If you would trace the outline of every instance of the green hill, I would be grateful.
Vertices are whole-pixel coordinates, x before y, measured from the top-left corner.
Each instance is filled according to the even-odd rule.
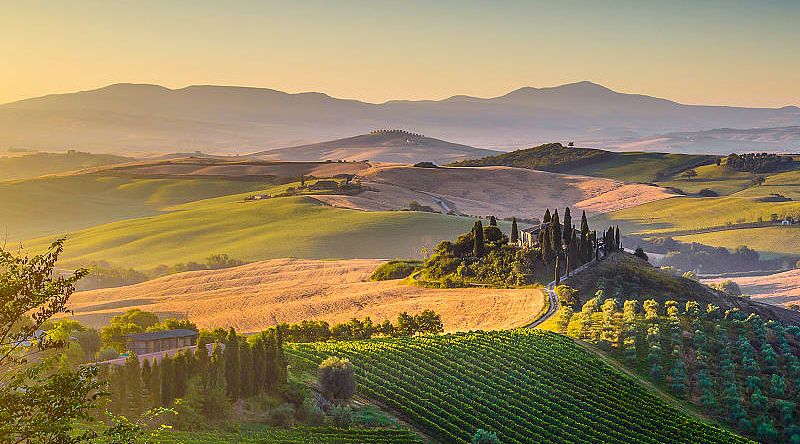
[[[96,154],[74,151],[70,151],[66,153],[38,153],[6,157],[0,156],[0,181],[25,179],[38,177],[44,175],[63,173],[83,169],[132,162],[133,158],[107,154]]]
[[[453,237],[470,229],[475,220],[462,217],[420,212],[368,212],[330,207],[310,198],[300,196],[267,199],[245,202],[244,198],[251,193],[244,193],[199,201],[172,207],[169,213],[114,222],[71,233],[65,249],[64,265],[73,265],[105,260],[118,265],[140,268],[148,268],[190,261],[201,261],[211,253],[224,253],[241,260],[258,260],[287,257],[312,258],[387,258],[416,256],[421,246],[433,247],[440,239]],[[28,249],[43,249],[52,239],[52,235],[24,243]]]
[[[495,431],[502,443],[574,443],[593,442],[616,443],[730,443],[750,441],[718,427],[692,418],[567,338],[553,333],[531,330],[475,332],[439,336],[330,343],[288,344],[287,351],[299,365],[307,364],[311,369],[329,355],[349,358],[355,367],[359,393],[383,404],[439,442],[468,443],[478,428]]]
[[[506,166],[608,178],[632,182],[650,182],[671,176],[686,169],[706,163],[713,162],[716,156],[659,153],[639,152],[629,152],[619,153],[596,149],[570,147],[566,147],[558,143],[551,143],[534,147],[482,158],[454,163],[453,166]]]
[[[40,236],[60,236],[81,229],[118,220],[158,214],[168,210],[174,205],[231,194],[257,190],[270,186],[270,182],[258,182],[216,178],[147,178],[125,177],[91,174],[80,174],[0,183],[0,232],[8,241],[13,242]]]

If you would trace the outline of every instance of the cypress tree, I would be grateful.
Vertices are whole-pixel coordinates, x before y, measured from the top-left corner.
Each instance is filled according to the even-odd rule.
[[[473,255],[478,258],[482,257],[485,251],[485,247],[483,233],[483,227],[481,221],[477,221],[474,226],[473,231],[474,242],[473,249]]]
[[[160,362],[161,376],[161,398],[162,406],[169,407],[173,404],[175,398],[174,391],[174,378],[173,359],[168,356],[164,356]]]
[[[590,242],[590,233],[585,211],[583,211],[581,218],[580,234],[581,252],[581,257],[584,262],[591,260],[592,254],[592,248]]]
[[[145,359],[142,364],[141,369],[141,379],[143,386],[143,403],[146,409],[154,406],[151,401],[152,399],[150,382],[152,377],[152,370],[149,359]]]
[[[125,379],[125,384],[127,388],[127,406],[126,410],[128,415],[137,416],[143,412],[143,400],[144,400],[140,366],[138,357],[135,352],[131,352],[125,361],[124,367]]]
[[[223,353],[225,365],[224,371],[227,391],[228,396],[234,399],[238,399],[241,392],[240,378],[241,374],[238,338],[234,329],[231,327],[227,336]]]
[[[127,399],[128,401],[127,387],[125,379],[125,366],[112,366],[110,369],[110,381],[111,403],[110,409],[114,415],[127,415]]]
[[[210,382],[210,359],[208,347],[208,337],[200,337],[195,354],[195,374],[199,376],[204,386],[208,386]]]
[[[615,233],[615,242],[616,250],[620,250],[621,248],[621,239],[619,226],[616,226]]]
[[[305,179],[303,174],[301,174],[300,177],[300,188],[305,188]]]
[[[495,216],[493,214],[489,219],[489,225],[492,226],[497,226],[497,221]]]
[[[545,224],[550,222],[552,217],[551,218],[551,214],[549,208],[546,210],[542,220],[542,224]]]
[[[276,329],[275,338],[275,353],[276,357],[277,379],[277,383],[280,385],[275,389],[279,388],[287,383],[288,374],[287,369],[287,363],[283,348],[283,333],[280,329]]]
[[[560,255],[562,243],[562,228],[559,219],[559,215],[557,210],[555,210],[552,217],[550,225],[550,236],[551,247],[553,254],[557,257]]]
[[[147,384],[150,403],[150,407],[157,407],[162,405],[161,398],[161,369],[157,360],[153,360],[151,367],[150,378],[144,382]]]
[[[518,235],[519,237],[518,231],[517,222],[515,217],[512,217],[512,221],[510,237],[510,242],[515,245],[518,241]]]
[[[222,348],[219,342],[215,342],[211,352],[209,363],[209,386],[219,386],[224,387],[224,358]]]
[[[566,207],[564,212],[563,221],[563,234],[562,232],[563,240],[563,244],[568,246],[572,239],[572,234],[573,226],[571,217],[571,213],[569,207]]]
[[[558,254],[555,258],[554,277],[555,284],[558,285],[560,281],[560,269],[559,258]]]
[[[253,374],[253,362],[252,351],[248,342],[243,340],[240,344],[240,394],[245,397],[252,396],[254,393]]]
[[[256,394],[260,394],[264,392],[266,375],[266,359],[265,342],[263,336],[259,335],[256,339],[253,348],[253,380],[254,390]]]
[[[549,229],[545,228],[541,228],[539,232],[538,238],[542,260],[542,261],[545,266],[549,263],[552,256],[552,252],[550,248]]]
[[[185,396],[188,384],[187,384],[189,377],[187,365],[187,358],[185,353],[178,353],[174,358],[173,362],[174,374],[174,392],[173,394],[175,398],[181,398]]]

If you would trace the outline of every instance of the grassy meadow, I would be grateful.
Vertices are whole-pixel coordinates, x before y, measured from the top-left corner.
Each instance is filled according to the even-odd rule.
[[[118,221],[76,231],[69,236],[63,264],[72,265],[104,260],[119,265],[145,269],[164,264],[201,260],[213,253],[225,253],[237,259],[254,260],[289,257],[318,259],[337,258],[387,258],[416,256],[421,246],[433,247],[441,240],[453,238],[471,228],[474,219],[430,213],[410,212],[371,212],[334,208],[302,196],[267,199],[248,202],[242,201],[249,192],[174,206],[169,213]],[[24,243],[28,250],[40,250],[53,240],[52,235]]]
[[[603,161],[573,168],[568,173],[608,178],[631,182],[654,182],[660,173],[669,173],[683,170],[694,165],[711,160],[712,156],[662,153],[636,152],[626,152],[622,153],[616,153],[611,157]]]
[[[62,173],[89,168],[132,162],[132,158],[108,154],[97,154],[74,151],[65,153],[36,153],[16,155],[0,155],[0,181],[27,179],[46,175]]]
[[[214,197],[263,189],[273,186],[267,183],[213,178],[140,178],[83,174],[0,183],[0,231],[9,242],[13,242],[47,235],[51,237],[61,236],[84,228],[120,220],[158,214],[170,210],[171,206]]]

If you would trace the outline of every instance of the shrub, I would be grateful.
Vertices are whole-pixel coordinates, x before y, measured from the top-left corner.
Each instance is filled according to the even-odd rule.
[[[295,412],[295,407],[289,403],[284,403],[270,411],[269,422],[271,425],[288,428],[292,426],[294,422]]]
[[[419,162],[413,165],[414,167],[423,168],[439,168],[437,165],[432,162],[426,161],[422,162]]]
[[[325,416],[321,409],[317,405],[313,398],[310,397],[305,399],[300,408],[297,409],[296,416],[298,420],[309,426],[323,426],[325,421]]]
[[[334,401],[339,402],[346,402],[353,396],[356,386],[354,371],[352,364],[348,359],[344,359],[337,357],[329,357],[319,364],[319,383],[322,391]]]
[[[742,294],[741,289],[737,283],[731,280],[727,280],[717,283],[711,284],[711,287],[729,294],[736,296],[741,296]]]
[[[334,426],[341,428],[348,428],[352,425],[353,421],[353,417],[352,410],[349,406],[336,406],[331,409],[331,418]]]
[[[370,277],[371,281],[381,281],[406,278],[419,269],[422,262],[414,261],[393,260],[383,264],[376,268]]]
[[[717,197],[718,193],[710,189],[706,188],[699,190],[698,195],[699,195],[703,197]]]
[[[637,247],[634,253],[634,256],[638,257],[646,261],[649,261],[649,257],[647,255],[641,247]]]
[[[482,429],[478,429],[472,439],[472,444],[499,444],[500,442],[499,438],[497,437],[496,433]]]

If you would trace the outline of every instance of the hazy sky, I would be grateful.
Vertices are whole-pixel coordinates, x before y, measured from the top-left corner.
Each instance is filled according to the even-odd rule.
[[[800,105],[800,0],[766,1],[710,0],[685,1],[607,0],[573,1],[384,1],[176,1],[0,0],[0,103],[51,93],[91,89],[119,82],[156,83],[173,88],[196,84],[223,84],[267,87],[291,92],[320,91],[339,97],[379,102],[391,99],[436,99],[458,94],[493,97],[523,86],[550,86],[587,79],[617,90],[653,95],[690,103],[766,106]]]

